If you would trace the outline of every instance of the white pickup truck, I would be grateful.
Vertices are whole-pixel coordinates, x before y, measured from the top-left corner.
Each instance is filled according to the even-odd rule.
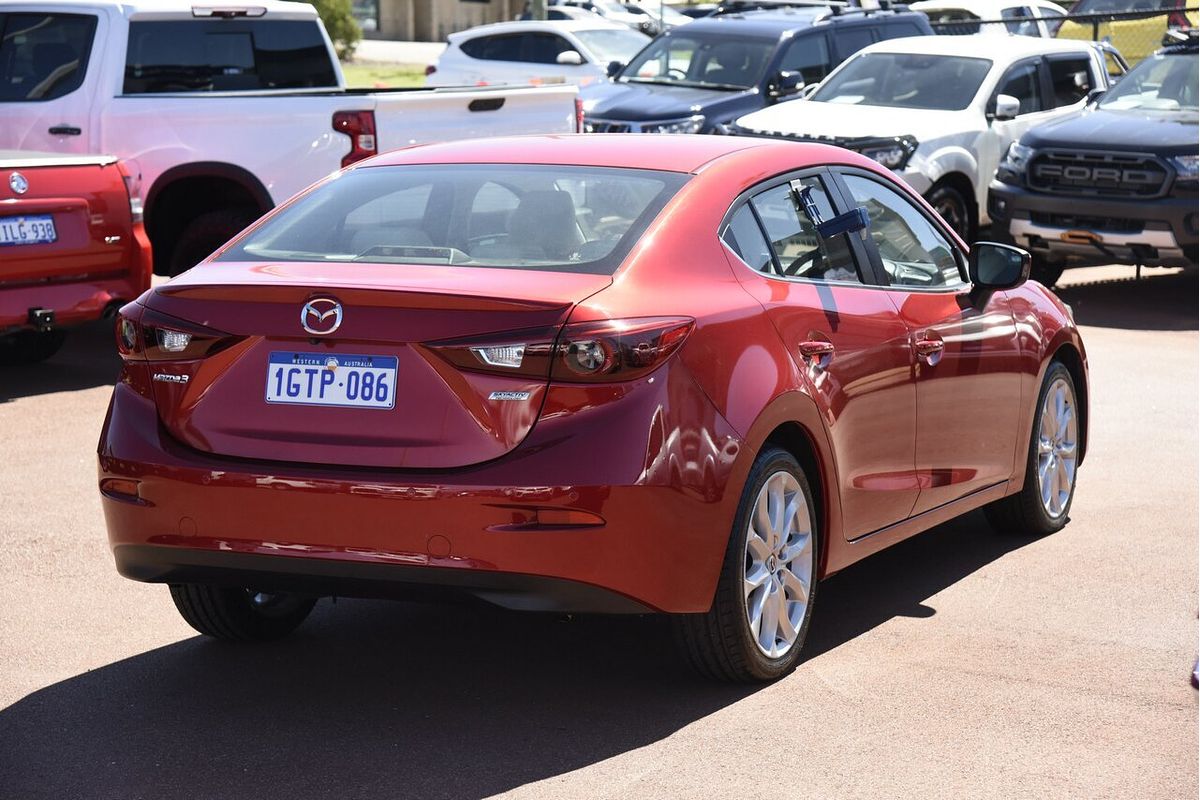
[[[574,86],[348,90],[329,38],[312,5],[278,0],[253,0],[253,6],[191,4],[177,0],[50,0],[27,2],[6,0],[0,7],[0,149],[111,154],[126,162],[142,198],[157,271],[172,275],[193,265],[258,216],[323,176],[374,153],[423,142],[524,133],[575,132],[580,126]]]

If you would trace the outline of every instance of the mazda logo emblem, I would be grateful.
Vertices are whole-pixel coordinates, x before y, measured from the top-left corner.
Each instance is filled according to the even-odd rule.
[[[14,172],[10,174],[8,182],[11,190],[17,194],[25,194],[29,188],[28,180],[20,172]]]
[[[330,298],[316,298],[305,303],[301,310],[300,319],[303,329],[310,334],[319,335],[333,334],[340,326],[343,318],[343,309],[340,303]]]

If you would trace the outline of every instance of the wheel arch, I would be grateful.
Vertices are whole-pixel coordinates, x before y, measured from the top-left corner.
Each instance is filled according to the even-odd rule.
[[[224,162],[193,162],[172,167],[159,176],[146,194],[145,201],[146,230],[153,247],[155,272],[163,274],[171,259],[176,241],[190,220],[201,214],[231,208],[253,209],[259,216],[275,206],[270,193],[256,176],[244,168]]]
[[[981,221],[981,207],[976,193],[976,189],[969,176],[962,171],[952,170],[941,175],[931,186],[925,194],[926,199],[939,188],[944,187],[952,188],[963,196],[967,204],[971,231],[977,231]]]

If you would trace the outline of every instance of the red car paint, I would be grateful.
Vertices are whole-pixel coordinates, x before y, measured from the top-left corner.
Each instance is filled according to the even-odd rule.
[[[693,175],[654,220],[613,276],[415,265],[206,262],[121,311],[131,322],[212,333],[224,348],[206,357],[174,362],[128,353],[99,445],[99,478],[109,537],[123,575],[156,582],[218,582],[325,593],[389,594],[411,584],[450,585],[510,607],[569,610],[699,612],[709,608],[741,492],[756,454],[770,441],[795,449],[818,490],[823,577],[922,530],[1021,489],[1040,378],[1056,354],[1079,372],[1081,423],[1087,420],[1086,354],[1068,309],[1036,283],[995,294],[979,309],[967,302],[967,288],[939,292],[781,280],[747,269],[717,235],[725,214],[742,192],[771,177],[814,166],[844,166],[872,172],[925,208],[918,196],[866,158],[827,146],[725,137],[587,135],[452,143],[397,151],[354,166],[355,170],[402,164],[562,164],[673,170]],[[650,317],[695,320],[682,346],[651,373],[626,382],[570,383],[458,371],[435,353],[433,343],[506,331]],[[267,350],[299,346],[331,352],[397,355],[414,380],[412,393],[390,411],[293,407],[284,415],[263,401],[262,379]],[[307,338],[296,321],[302,303],[315,296],[335,296],[347,308],[344,326],[329,339]],[[812,340],[836,347],[825,369],[815,370],[797,348]],[[497,407],[486,399],[495,390],[530,391],[529,408]],[[930,336],[945,345],[941,361],[931,367],[916,350]]]
[[[0,335],[30,327],[30,309],[45,309],[54,312],[54,327],[64,327],[93,320],[142,294],[150,286],[151,264],[150,245],[140,218],[140,206],[133,212],[125,168],[113,158],[101,156],[73,156],[19,152],[0,152],[0,219],[41,215],[52,216],[57,234],[56,242],[0,246]]]

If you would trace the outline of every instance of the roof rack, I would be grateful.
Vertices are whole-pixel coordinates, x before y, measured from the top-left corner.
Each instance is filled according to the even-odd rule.
[[[829,13],[819,19],[824,19],[841,16],[858,14],[866,16],[882,12],[905,12],[910,9],[906,3],[896,3],[891,0],[878,0],[878,8],[867,8],[856,5],[851,7],[847,4],[829,4],[832,6]]]
[[[850,3],[845,0],[723,0],[711,14],[712,17],[751,11],[784,9],[791,8],[838,8],[849,7]]]

